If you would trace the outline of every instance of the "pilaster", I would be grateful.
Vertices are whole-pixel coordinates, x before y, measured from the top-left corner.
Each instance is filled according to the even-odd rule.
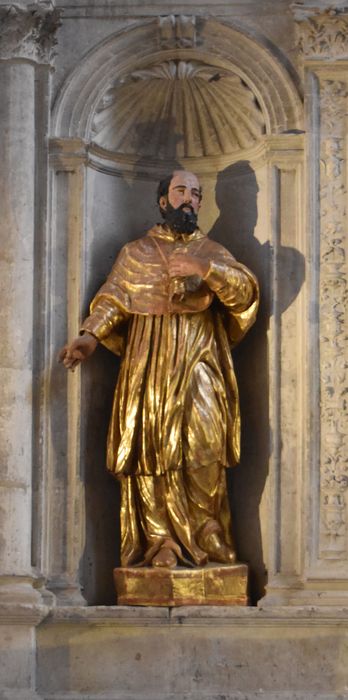
[[[47,453],[47,478],[49,482],[47,493],[45,516],[45,528],[47,535],[47,543],[43,567],[47,577],[49,589],[54,592],[58,605],[82,605],[87,604],[81,593],[80,574],[79,568],[83,552],[85,535],[84,490],[82,468],[83,463],[80,457],[81,369],[68,373],[57,366],[57,352],[67,341],[77,336],[80,328],[83,287],[83,262],[85,214],[85,174],[87,157],[85,144],[79,139],[58,139],[50,141],[50,157],[52,192],[51,207],[52,221],[51,236],[51,248],[54,254],[50,271],[50,286],[49,315],[51,322],[47,339],[51,361],[49,385],[46,396],[47,404],[46,409],[50,417],[50,423]],[[63,398],[63,412],[55,400],[56,392]]]
[[[267,488],[268,514],[268,551],[264,554],[268,565],[268,582],[266,596],[261,600],[261,605],[287,604],[289,592],[301,586],[304,551],[303,533],[304,529],[303,509],[306,435],[308,431],[304,390],[306,379],[305,347],[307,334],[306,319],[307,290],[306,283],[306,254],[307,246],[304,222],[304,134],[286,134],[267,138],[266,154],[268,169],[268,198],[270,213],[271,278],[271,312],[269,333],[270,419],[271,450],[269,479]]]

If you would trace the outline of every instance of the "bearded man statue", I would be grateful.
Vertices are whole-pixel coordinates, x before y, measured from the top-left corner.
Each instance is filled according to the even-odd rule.
[[[259,297],[256,277],[220,244],[209,239],[196,224],[202,196],[198,178],[190,172],[180,169],[161,182],[158,189],[158,202],[164,222],[154,226],[144,237],[129,243],[122,249],[106,281],[91,303],[90,314],[81,327],[81,335],[62,349],[60,356],[65,366],[71,369],[91,355],[100,342],[123,357],[115,393],[107,444],[107,467],[121,482],[121,566],[145,566],[174,568],[178,565],[205,566],[208,562],[235,563],[236,555],[231,530],[231,520],[226,484],[226,468],[236,464],[240,457],[240,418],[238,392],[230,349],[240,341],[255,320]]]

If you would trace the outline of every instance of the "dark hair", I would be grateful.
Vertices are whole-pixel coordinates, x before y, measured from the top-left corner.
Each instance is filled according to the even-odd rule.
[[[167,195],[168,193],[170,184],[173,177],[173,173],[167,176],[159,182],[157,190],[157,204],[159,204],[160,200],[161,197]]]
[[[160,181],[157,190],[157,203],[158,205],[160,201],[160,197],[168,195],[169,187],[174,175],[174,170],[172,173],[161,180]],[[201,186],[199,190],[200,196],[200,201],[202,198],[202,190]],[[160,206],[160,210],[161,212],[161,208]]]

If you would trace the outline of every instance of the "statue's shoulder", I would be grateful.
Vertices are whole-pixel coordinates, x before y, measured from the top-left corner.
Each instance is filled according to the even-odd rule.
[[[150,237],[147,232],[146,234],[127,243],[121,249],[120,253],[124,254],[128,254],[135,253],[139,251],[145,250],[153,245]]]
[[[231,252],[221,244],[214,240],[206,236],[204,240],[204,251],[208,254],[215,257],[224,258],[228,260],[235,260],[235,259]]]
[[[146,234],[125,244],[122,248],[119,254],[116,262],[126,265],[130,264],[133,261],[137,263],[145,262],[149,256],[152,256],[154,251],[154,242],[147,232]]]

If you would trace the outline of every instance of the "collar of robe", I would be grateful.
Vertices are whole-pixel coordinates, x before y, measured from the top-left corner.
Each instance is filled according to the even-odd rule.
[[[165,240],[169,242],[182,242],[186,244],[195,241],[200,240],[206,237],[206,234],[202,232],[200,228],[197,227],[195,231],[191,234],[185,233],[179,233],[170,229],[166,224],[156,224],[148,233],[148,235]]]

